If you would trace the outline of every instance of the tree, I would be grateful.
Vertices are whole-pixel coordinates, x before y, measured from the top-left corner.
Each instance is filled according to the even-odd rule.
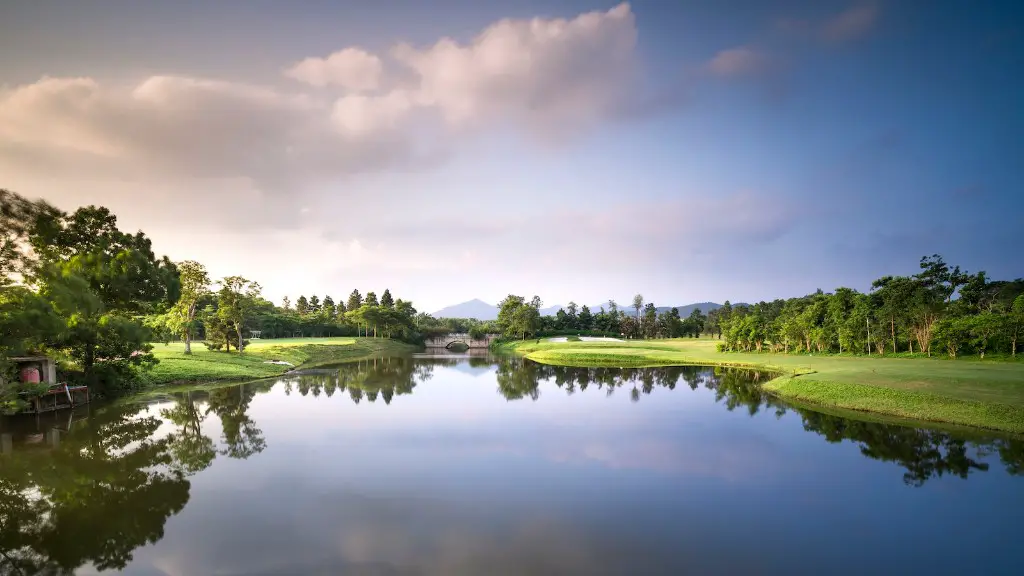
[[[304,295],[300,295],[296,302],[296,311],[298,314],[303,316],[309,313],[310,309],[309,301],[307,299]]]
[[[982,359],[983,359],[990,343],[992,339],[1005,330],[1005,316],[989,311],[985,311],[970,318],[970,332],[972,343]]]
[[[394,305],[394,301],[390,292],[389,289],[385,289],[385,290],[380,299],[380,306],[384,308],[392,308]]]
[[[364,300],[364,305],[374,307],[380,306],[375,292],[371,291],[369,293],[368,291]]]
[[[233,326],[237,339],[236,347],[240,353],[244,352],[244,344],[243,330],[257,299],[260,294],[261,288],[258,283],[250,281],[240,276],[232,276],[222,279],[221,284],[222,288],[218,293],[218,307],[217,314],[224,321]]]
[[[362,306],[363,299],[359,291],[356,289],[351,292],[348,298],[346,304],[346,311],[352,311],[356,310]]]
[[[314,294],[309,298],[308,307],[308,312],[313,315],[315,315],[319,313],[321,309],[321,304],[320,300],[318,296]]]
[[[1008,314],[1007,329],[1011,345],[1011,355],[1015,357],[1019,340],[1024,331],[1024,293],[1015,298]]]
[[[897,325],[908,321],[908,313],[914,300],[916,285],[912,278],[886,276],[875,281],[872,286],[881,303],[878,313],[886,322],[891,343],[893,354],[897,353]],[[922,307],[925,302],[921,302]]]
[[[685,329],[678,334],[679,336],[683,333],[688,334],[695,338],[699,336],[704,330],[707,319],[700,308],[695,308],[691,313],[684,323]],[[673,308],[674,313],[672,317],[673,321],[679,320],[679,309]],[[677,335],[675,332],[673,336]]]
[[[288,296],[285,296],[282,301],[282,309],[285,311],[290,311],[291,309],[291,302]]]
[[[641,330],[645,338],[652,338],[657,336],[657,311],[655,305],[652,303],[648,303],[644,308],[644,313],[641,325]]]
[[[195,261],[188,260],[177,264],[180,275],[180,297],[177,303],[171,310],[171,314],[180,333],[185,337],[185,355],[191,355],[191,342],[194,334],[196,314],[200,300],[209,293],[209,286],[211,282],[205,266]]]
[[[587,305],[583,305],[579,313],[577,321],[578,326],[581,330],[588,331],[593,329],[593,316],[590,309]]]
[[[574,302],[570,301],[570,302],[566,308],[566,312],[568,317],[568,329],[578,329],[578,305]]]
[[[324,299],[321,308],[324,317],[328,320],[334,320],[337,314],[337,308],[332,298],[328,294]]]
[[[63,217],[63,213],[51,205],[41,200],[31,201],[19,195],[4,189],[0,189],[0,287],[8,285],[16,277],[31,272],[37,262],[37,254],[29,250],[29,240],[41,228],[55,225]]]
[[[116,217],[103,207],[88,206],[80,208],[70,215],[61,215],[49,221],[39,221],[29,237],[32,248],[44,260],[51,263],[63,263],[88,282],[90,290],[98,296],[106,309],[132,313],[146,313],[161,305],[169,307],[177,301],[180,287],[177,267],[166,257],[158,259],[153,253],[150,240],[141,231],[133,235],[121,232],[117,227]]]
[[[541,299],[535,295],[530,302],[526,302],[522,296],[508,295],[499,305],[498,323],[506,337],[518,337],[525,339],[527,334],[535,332],[538,326],[540,317],[539,310],[542,304]]]
[[[632,305],[636,312],[636,318],[638,322],[640,319],[640,312],[644,305],[644,299],[642,295],[638,293],[633,297]]]

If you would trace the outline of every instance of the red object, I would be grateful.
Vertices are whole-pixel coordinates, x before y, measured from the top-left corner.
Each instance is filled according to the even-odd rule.
[[[21,378],[23,382],[28,383],[40,383],[40,372],[37,368],[33,367],[27,367],[21,370]]]

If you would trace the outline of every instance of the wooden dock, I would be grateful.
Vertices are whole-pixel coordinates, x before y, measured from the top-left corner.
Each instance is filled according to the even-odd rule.
[[[71,408],[84,404],[88,404],[90,400],[88,386],[70,386],[66,384],[58,384],[50,387],[44,394],[29,399],[30,408],[23,413],[36,414]]]

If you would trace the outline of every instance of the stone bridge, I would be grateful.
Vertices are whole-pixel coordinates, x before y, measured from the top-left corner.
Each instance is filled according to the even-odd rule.
[[[489,334],[481,339],[473,339],[469,334],[463,333],[461,334],[450,334],[426,340],[425,345],[428,348],[448,348],[457,343],[462,343],[472,349],[484,349],[489,348],[489,345],[500,336],[496,334]]]

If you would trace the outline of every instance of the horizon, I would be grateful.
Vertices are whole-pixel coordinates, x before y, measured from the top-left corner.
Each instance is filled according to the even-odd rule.
[[[1024,40],[1009,3],[935,5],[923,10],[908,3],[839,0],[814,3],[735,0],[727,6],[568,1],[411,3],[267,3],[258,11],[243,3],[141,5],[120,0],[47,9],[47,2],[15,4],[0,23],[0,50],[20,56],[0,65],[0,187],[70,210],[89,204],[110,207],[122,229],[145,231],[158,254],[204,262],[215,278],[238,274],[259,282],[271,302],[316,293],[342,299],[353,289],[391,292],[426,312],[468,301],[498,302],[508,294],[539,295],[545,303],[596,302],[610,294],[642,294],[653,303],[772,301],[845,286],[866,291],[879,276],[913,274],[922,255],[941,254],[950,264],[1005,280],[1022,275],[1013,247],[1024,224],[1023,163],[1020,65]]]

